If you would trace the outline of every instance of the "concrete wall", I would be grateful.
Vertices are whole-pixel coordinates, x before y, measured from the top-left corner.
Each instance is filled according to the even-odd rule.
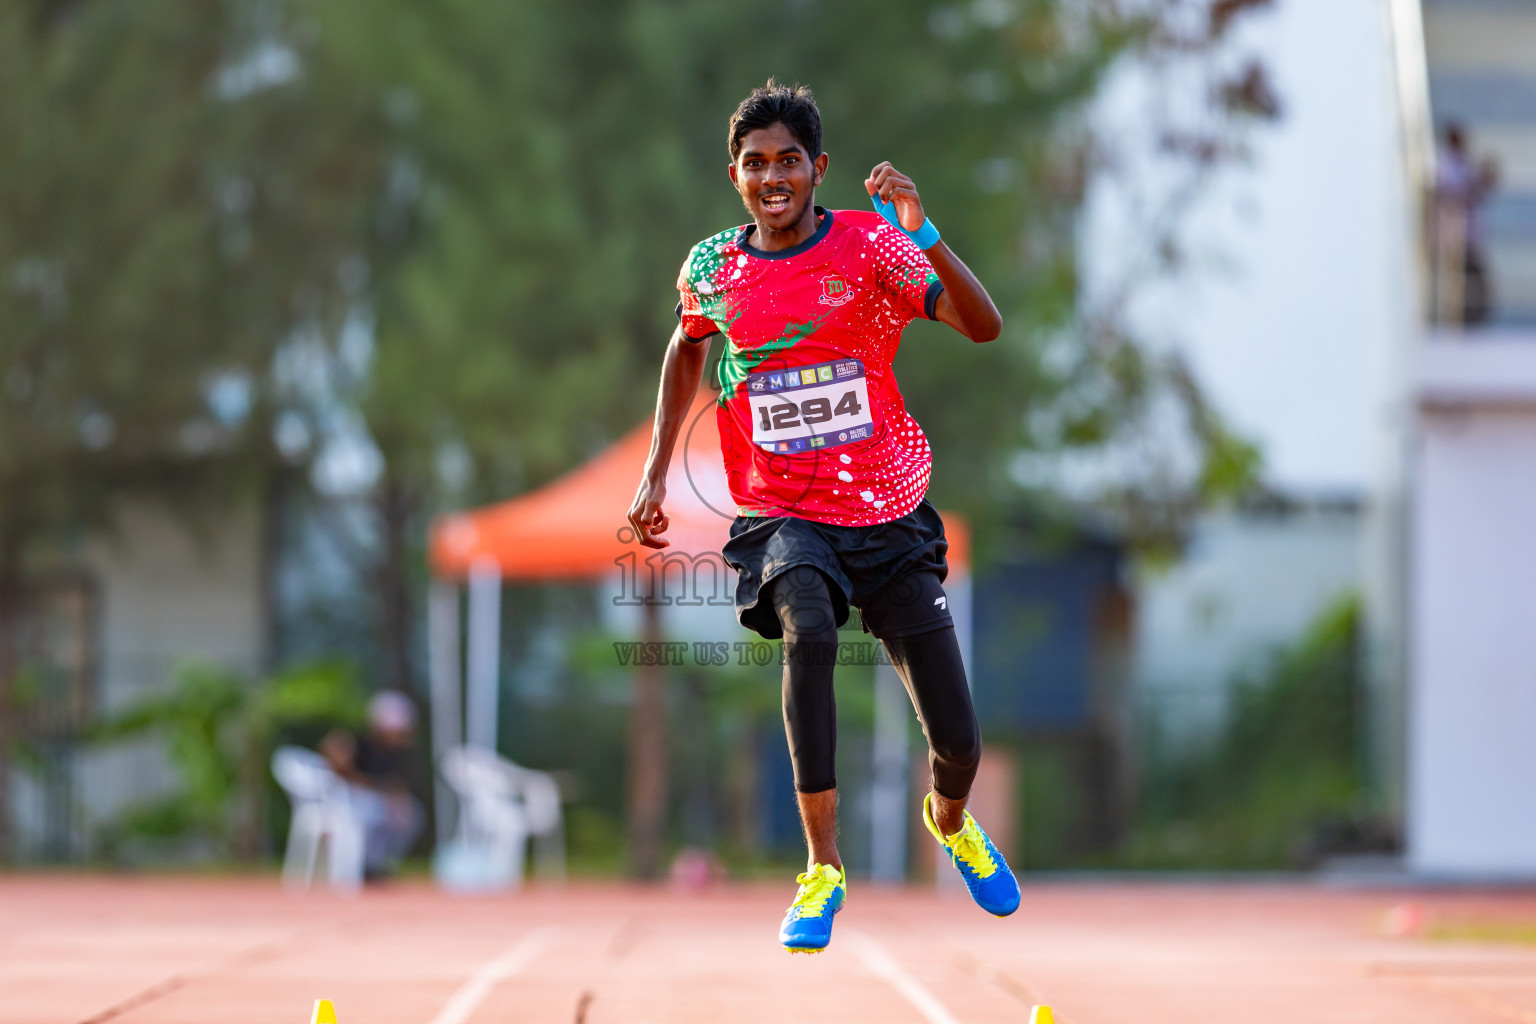
[[[1245,140],[1252,156],[1219,169],[1199,189],[1200,200],[1178,222],[1185,263],[1177,272],[1149,274],[1153,218],[1183,178],[1161,146],[1160,117],[1204,101],[1207,80],[1159,79],[1160,71],[1129,60],[1116,67],[1093,111],[1094,125],[1108,150],[1107,167],[1091,181],[1082,228],[1082,272],[1087,304],[1110,303],[1132,282],[1123,314],[1140,341],[1177,351],[1187,360],[1210,401],[1239,433],[1261,445],[1266,483],[1288,494],[1364,493],[1372,473],[1374,417],[1384,384],[1377,363],[1402,345],[1401,311],[1412,302],[1408,206],[1385,4],[1334,0],[1283,0],[1238,20],[1224,57],[1229,65],[1253,56],[1269,70],[1284,111],[1277,122],[1254,127]]]
[[[1321,505],[1284,512],[1210,515],[1196,524],[1182,561],[1170,569],[1145,573],[1136,583],[1137,616],[1132,670],[1137,702],[1160,726],[1175,735],[1195,736],[1221,726],[1235,674],[1258,667],[1273,650],[1296,641],[1330,602],[1358,589],[1362,523],[1358,510]]]
[[[254,672],[261,656],[262,630],[258,519],[254,509],[236,509],[211,519],[201,537],[161,509],[131,504],[122,509],[115,534],[93,538],[84,547],[83,560],[96,579],[100,595],[99,706],[109,714],[172,685],[178,665],[194,659]],[[88,823],[105,819],[127,804],[164,790],[174,780],[162,750],[147,741],[83,754],[78,765],[76,793]]]
[[[1419,381],[1421,404],[1412,533],[1411,616],[1412,625],[1407,834],[1409,866],[1420,873],[1461,877],[1536,877],[1536,538],[1536,336],[1432,341],[1426,348]]]

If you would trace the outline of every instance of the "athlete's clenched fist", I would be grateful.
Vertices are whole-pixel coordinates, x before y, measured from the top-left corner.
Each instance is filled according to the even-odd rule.
[[[643,480],[627,514],[627,520],[636,532],[636,538],[642,546],[659,549],[669,547],[671,542],[661,538],[670,524],[670,519],[661,509],[666,496],[665,482],[654,482]]]
[[[916,232],[921,229],[927,218],[914,182],[896,169],[889,161],[882,161],[873,168],[865,182],[867,193],[871,196],[878,196],[882,201],[894,204],[901,227],[909,232]]]

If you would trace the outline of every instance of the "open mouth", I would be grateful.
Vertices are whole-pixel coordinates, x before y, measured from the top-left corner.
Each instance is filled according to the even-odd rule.
[[[761,202],[765,210],[771,214],[776,214],[786,211],[790,204],[791,198],[789,194],[781,193],[773,193],[761,197]]]

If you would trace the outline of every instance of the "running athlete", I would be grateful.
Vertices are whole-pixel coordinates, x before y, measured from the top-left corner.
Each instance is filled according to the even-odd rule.
[[[918,316],[942,321],[977,343],[997,338],[1002,320],[988,293],[928,222],[915,184],[887,161],[874,166],[865,182],[874,211],[829,211],[813,203],[828,168],[818,109],[809,90],[770,82],[744,99],[729,121],[730,177],[753,221],[694,245],[679,276],[679,322],[664,357],[652,447],[628,519],[644,546],[666,548],[665,477],[715,334],[725,336],[717,414],[726,474],[738,510],[722,554],[739,575],[734,604],[739,622],[768,639],[784,638],[783,713],[810,862],[779,931],[780,942],[791,952],[820,952],[830,941],[833,916],[845,904],[847,884],[836,842],[835,715],[833,675],[839,628],[858,607],[864,628],[882,642],[912,699],[930,748],[933,787],[922,802],[923,819],[983,909],[1002,917],[1018,908],[1019,888],[1003,857],[965,808],[980,759],[980,736],[944,590],[947,545],[940,516],[925,499],[932,457],[923,431],[907,412],[891,366],[904,327]]]

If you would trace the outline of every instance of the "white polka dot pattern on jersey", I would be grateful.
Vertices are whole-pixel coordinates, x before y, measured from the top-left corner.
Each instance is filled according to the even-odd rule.
[[[834,211],[834,222],[823,237],[790,256],[768,257],[751,249],[749,232],[722,233],[695,247],[681,277],[685,326],[694,310],[724,332],[727,350],[720,366],[719,421],[728,482],[742,515],[790,515],[836,525],[871,525],[895,520],[913,511],[922,500],[931,478],[931,451],[921,428],[907,413],[890,366],[907,323],[922,315],[937,279],[926,257],[905,235],[871,211]],[[755,418],[745,389],[754,380],[758,395],[783,385],[764,385],[767,375],[855,358],[863,364],[875,435],[854,440],[824,434],[822,450],[774,449],[753,440]]]

